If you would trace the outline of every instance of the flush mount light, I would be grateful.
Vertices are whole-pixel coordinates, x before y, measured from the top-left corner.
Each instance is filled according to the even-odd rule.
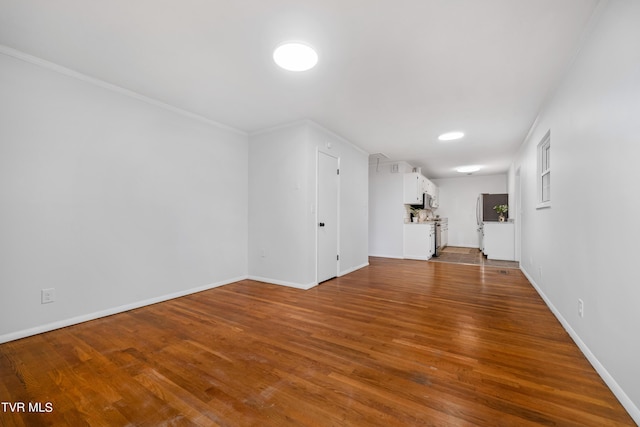
[[[481,168],[481,166],[475,165],[472,165],[468,166],[464,166],[456,168],[456,171],[462,173],[471,173],[479,171]]]
[[[273,57],[274,60],[277,65],[287,70],[299,72],[308,70],[314,67],[318,61],[318,56],[315,50],[311,47],[303,43],[297,42],[289,42],[280,45],[274,50]]]
[[[460,139],[464,137],[464,132],[455,131],[454,132],[450,132],[442,134],[437,138],[441,141],[448,141]]]

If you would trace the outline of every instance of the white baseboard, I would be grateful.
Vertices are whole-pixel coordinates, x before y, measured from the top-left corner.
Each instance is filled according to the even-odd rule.
[[[312,282],[307,284],[303,284],[291,282],[284,281],[256,276],[248,276],[248,279],[261,282],[294,288],[298,289],[307,290],[312,288],[317,285],[317,282]]]
[[[342,277],[343,276],[351,273],[365,267],[369,266],[369,263],[367,262],[365,263],[360,265],[343,271],[338,274],[338,277]]]
[[[256,276],[249,276],[248,279],[261,282],[283,286],[295,288],[297,289],[308,290],[318,285],[317,281],[305,284],[284,281],[280,280]],[[340,277],[365,267],[369,265],[369,262],[363,264],[341,272],[337,276]]]
[[[541,289],[530,274],[521,265],[520,269],[553,313],[596,371],[600,376],[636,423],[640,426],[640,410],[628,396],[616,381],[583,341],[573,329],[569,323],[561,314]]]
[[[77,324],[142,307],[200,292],[247,279],[247,275],[239,277],[193,288],[149,299],[107,309],[46,324],[31,328],[2,335],[0,335],[0,344],[11,341]]]
[[[384,254],[373,254],[371,253],[367,256],[372,257],[388,258],[393,259],[404,259],[404,257],[403,256]]]

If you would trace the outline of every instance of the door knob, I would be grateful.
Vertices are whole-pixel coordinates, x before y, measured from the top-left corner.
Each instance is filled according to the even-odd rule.
[[[324,227],[325,225],[325,223],[324,222],[320,222],[319,225],[320,227]]]

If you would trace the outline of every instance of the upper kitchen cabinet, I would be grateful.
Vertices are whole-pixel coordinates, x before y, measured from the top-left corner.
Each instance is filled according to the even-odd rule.
[[[434,208],[438,208],[439,206],[439,189],[435,184],[431,184],[433,185],[432,193],[428,193],[432,195],[432,207]]]
[[[433,189],[433,183],[429,180],[426,178],[424,178],[423,187],[423,192],[425,192],[431,195],[432,195]]]
[[[432,196],[432,207],[436,209],[439,205],[439,189],[434,183],[419,173],[413,172],[404,174],[404,204],[410,204],[414,205],[423,203],[423,193],[427,193]]]
[[[404,174],[404,193],[403,200],[404,204],[408,204],[415,205],[423,203],[423,196],[426,178],[420,174],[415,172]]]

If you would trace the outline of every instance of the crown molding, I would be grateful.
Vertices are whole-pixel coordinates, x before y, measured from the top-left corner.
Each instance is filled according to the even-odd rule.
[[[174,106],[119,86],[60,65],[0,44],[0,54],[8,56],[40,67],[93,85],[143,102],[163,109],[182,116],[228,131],[244,136],[249,134],[243,131],[210,119],[206,117]]]

